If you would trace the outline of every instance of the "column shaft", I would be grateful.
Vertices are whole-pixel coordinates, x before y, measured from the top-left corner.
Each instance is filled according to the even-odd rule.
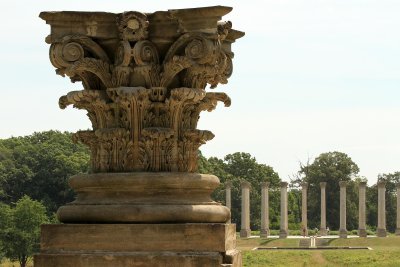
[[[385,200],[385,193],[386,189],[385,187],[386,183],[383,181],[379,181],[377,185],[378,187],[378,219],[377,236],[380,237],[386,237],[387,233],[386,230],[386,219]]]
[[[307,212],[307,194],[308,184],[306,183],[302,183],[302,234],[305,234],[303,235],[308,236],[308,229]]]
[[[367,236],[366,227],[366,205],[365,201],[366,197],[366,182],[360,182],[359,185],[359,227],[358,231],[359,237],[365,237]]]
[[[250,224],[250,183],[246,181],[245,181],[241,183],[242,193],[242,200],[241,205],[242,203],[241,222],[241,226],[240,237],[248,237],[251,235]]]
[[[339,237],[342,238],[347,238],[346,218],[346,190],[347,182],[345,181],[341,181],[339,182],[340,188],[340,222]]]
[[[280,229],[279,238],[286,238],[288,235],[288,218],[287,199],[287,182],[281,182],[281,205],[280,224]]]
[[[400,184],[399,182],[396,186],[397,190],[397,212],[396,229],[396,235],[400,235]]]
[[[269,191],[268,193],[269,187],[270,182],[265,182],[262,184],[261,209],[261,226],[260,237],[261,237],[265,238],[269,236]]]
[[[320,235],[323,236],[327,235],[326,220],[326,182],[322,182],[320,183],[321,193],[321,218],[320,231]]]
[[[231,181],[227,181],[226,184],[226,207],[228,207],[231,212],[231,193],[232,183]],[[231,223],[231,215],[228,222],[229,223]]]

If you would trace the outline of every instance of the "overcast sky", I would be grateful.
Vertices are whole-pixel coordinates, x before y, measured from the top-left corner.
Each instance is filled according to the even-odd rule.
[[[377,174],[400,171],[400,33],[400,0],[340,0],[204,1],[149,1],[119,0],[111,1],[89,0],[82,1],[0,0],[1,41],[0,57],[1,91],[0,118],[0,138],[30,134],[34,132],[53,129],[72,131],[89,128],[90,124],[84,112],[72,109],[58,110],[58,98],[70,91],[82,89],[80,83],[72,84],[68,79],[56,75],[48,57],[49,46],[43,41],[50,32],[50,27],[38,17],[40,11],[78,10],[120,12],[132,10],[147,12],[170,9],[217,5],[228,5],[235,9],[223,19],[232,21],[234,28],[247,33],[232,46],[235,54],[233,75],[226,86],[220,86],[215,90],[227,92],[232,99],[232,107],[226,108],[221,105],[213,113],[203,113],[198,128],[212,130],[216,137],[201,148],[205,155],[221,157],[227,154],[241,151],[250,153],[260,162],[272,166],[285,181],[299,169],[299,162],[306,162],[308,158],[313,159],[323,152],[340,151],[348,154],[360,166],[360,175],[368,177],[370,184],[376,183]]]

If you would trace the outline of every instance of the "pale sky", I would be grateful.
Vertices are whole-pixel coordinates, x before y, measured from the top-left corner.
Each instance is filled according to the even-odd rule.
[[[272,166],[284,180],[299,170],[299,161],[304,162],[309,158],[313,159],[321,153],[337,150],[346,153],[360,166],[360,175],[368,177],[370,184],[376,183],[377,174],[400,171],[400,33],[400,0],[338,0],[202,1],[143,1],[126,0],[111,1],[89,0],[82,1],[28,0],[0,0],[1,44],[0,57],[3,62],[0,67],[1,79],[0,138],[30,134],[34,132],[53,129],[72,131],[91,128],[85,112],[72,109],[60,110],[58,106],[58,98],[70,91],[82,89],[81,84],[71,84],[69,79],[56,75],[48,57],[49,46],[44,41],[51,29],[38,16],[41,11],[77,10],[119,12],[134,10],[145,12],[170,9],[218,5],[232,6],[234,10],[223,19],[231,20],[235,29],[245,31],[247,35],[232,45],[235,53],[234,72],[227,85],[214,89],[228,93],[232,99],[232,107],[224,108],[222,104],[213,113],[203,113],[198,128],[212,130],[217,137],[200,148],[205,155],[221,157],[238,151],[251,153],[259,162]]]

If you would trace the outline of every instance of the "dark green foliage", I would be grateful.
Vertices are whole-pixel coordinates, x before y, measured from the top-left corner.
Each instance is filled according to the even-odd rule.
[[[85,146],[78,144],[72,142],[70,133],[63,133],[56,131],[43,132],[35,133],[31,135],[22,137],[16,137],[0,140],[0,200],[5,203],[9,204],[15,202],[25,195],[29,195],[31,198],[42,201],[50,213],[55,212],[58,207],[73,200],[73,191],[67,186],[67,181],[69,177],[78,173],[83,173],[88,171],[89,161],[89,153]]]
[[[18,260],[21,267],[25,267],[28,260],[35,253],[39,250],[40,225],[49,222],[46,213],[46,209],[40,202],[32,200],[28,197],[24,195],[16,204],[14,208],[9,207],[8,205],[2,204],[0,207],[0,218],[1,222],[0,231],[0,238],[2,246],[1,249],[6,257],[13,261]]]
[[[279,185],[280,180],[278,175],[271,167],[264,164],[257,163],[256,159],[249,154],[239,152],[225,156],[224,160],[213,157],[207,159],[200,155],[199,160],[199,172],[213,174],[219,177],[221,184],[219,188],[213,194],[214,199],[225,204],[225,187],[224,183],[229,180],[233,183],[231,194],[232,202],[232,223],[236,223],[237,228],[240,228],[241,196],[241,189],[240,185],[241,181],[246,180],[251,183],[250,204],[251,216],[250,220],[251,224],[251,229],[255,230],[260,228],[261,197],[261,183],[265,181],[269,181],[273,189],[270,193],[270,216],[272,226],[280,226],[278,221],[280,200],[279,193],[276,189]]]
[[[358,195],[357,186],[354,181],[355,176],[359,171],[358,166],[353,162],[349,156],[344,153],[338,152],[329,152],[319,155],[312,164],[302,165],[300,172],[304,177],[304,180],[309,184],[308,189],[308,219],[310,228],[320,228],[320,182],[327,182],[326,191],[327,225],[330,229],[339,229],[339,198],[340,192],[339,181],[348,181],[347,192],[347,229],[358,229]]]

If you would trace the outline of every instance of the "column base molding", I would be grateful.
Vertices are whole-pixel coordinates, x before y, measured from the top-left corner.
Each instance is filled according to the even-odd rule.
[[[339,232],[339,238],[347,238],[348,234],[348,231],[345,229],[340,229]]]
[[[243,238],[247,238],[251,236],[251,229],[241,229],[240,233],[240,237]]]
[[[282,239],[287,238],[288,234],[288,230],[286,229],[280,229],[279,235],[279,239],[280,237]]]
[[[378,228],[377,231],[377,236],[380,237],[385,237],[387,236],[387,232],[386,229],[382,228]]]
[[[358,229],[358,233],[359,237],[367,237],[367,233],[366,229]]]
[[[324,236],[328,235],[327,230],[326,228],[320,228],[319,233],[320,236]]]
[[[400,228],[397,228],[395,231],[396,236],[397,235],[400,235]]]
[[[260,237],[263,238],[267,238],[270,234],[270,230],[268,229],[261,229],[260,233]]]

